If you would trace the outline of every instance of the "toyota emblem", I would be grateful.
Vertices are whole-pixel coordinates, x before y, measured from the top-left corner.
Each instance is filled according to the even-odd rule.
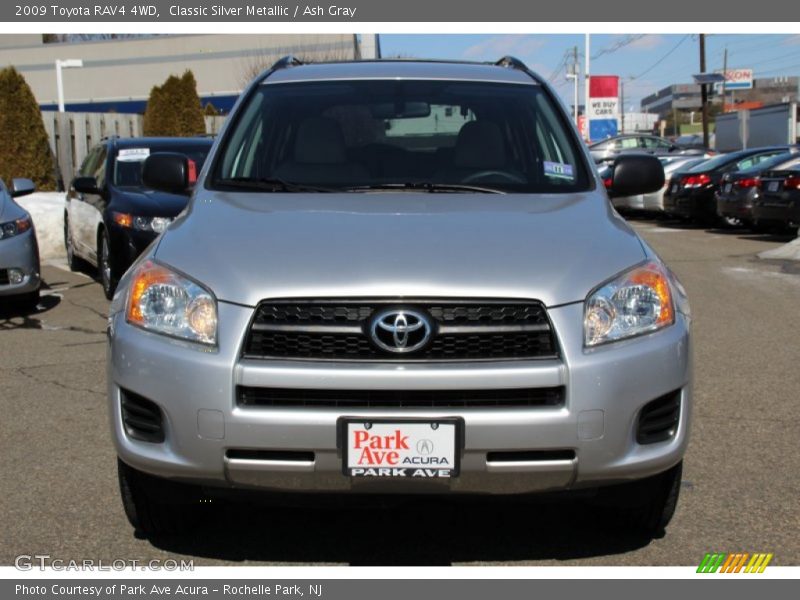
[[[370,328],[370,333],[373,343],[383,350],[395,353],[409,353],[424,347],[428,342],[432,333],[432,327],[430,319],[424,314],[415,310],[401,309],[389,309],[379,313],[373,318]]]

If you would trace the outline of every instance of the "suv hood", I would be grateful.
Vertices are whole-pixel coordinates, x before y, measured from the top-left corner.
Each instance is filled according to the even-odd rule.
[[[219,300],[254,306],[264,298],[331,297],[484,297],[537,299],[550,306],[584,300],[590,290],[617,273],[645,259],[644,247],[632,229],[612,209],[601,191],[567,195],[550,195],[380,192],[360,193],[228,193],[203,191],[191,204],[188,212],[171,225],[155,251],[156,259],[185,273],[211,289]]]

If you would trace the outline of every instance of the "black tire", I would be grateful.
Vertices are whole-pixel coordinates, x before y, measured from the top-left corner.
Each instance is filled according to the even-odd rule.
[[[104,292],[105,297],[109,300],[113,299],[114,294],[119,280],[118,274],[114,266],[108,235],[106,230],[102,229],[98,235],[97,256],[99,278]]]
[[[681,486],[682,461],[669,470],[646,479],[600,489],[596,500],[600,505],[613,511],[614,521],[635,533],[653,537],[660,537],[664,535],[665,529],[670,522],[676,510]]]
[[[200,488],[159,478],[134,469],[118,459],[118,476],[121,499],[127,519],[137,532],[145,537],[185,533],[195,525],[198,519],[202,496]]]
[[[69,229],[69,223],[68,216],[65,212],[64,219],[64,239],[67,265],[71,271],[78,271],[81,266],[81,260],[75,255],[74,248],[74,244]]]
[[[40,300],[40,290],[38,290],[17,296],[14,301],[18,307],[27,313],[32,313],[36,312],[38,304]]]

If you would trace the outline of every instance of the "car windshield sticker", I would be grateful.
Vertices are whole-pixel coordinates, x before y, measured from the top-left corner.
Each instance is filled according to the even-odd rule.
[[[573,168],[572,165],[554,162],[544,161],[544,173],[546,176],[563,179],[574,180]]]
[[[150,155],[150,148],[127,148],[125,149],[120,149],[117,156],[117,160],[123,162],[140,162],[145,160]]]

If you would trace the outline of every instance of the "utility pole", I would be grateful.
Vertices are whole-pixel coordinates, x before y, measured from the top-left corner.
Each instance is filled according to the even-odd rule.
[[[586,33],[585,36],[585,108],[584,113],[585,133],[585,137],[588,142],[590,139],[590,34]]]
[[[709,148],[709,134],[708,111],[708,99],[707,84],[703,83],[701,86],[701,102],[702,114],[703,136],[703,141],[704,147]],[[700,64],[700,72],[704,74],[706,70],[705,43],[705,34],[700,33],[699,38]]]
[[[727,65],[728,51],[726,46],[724,51],[723,70],[723,75],[725,78],[722,83],[722,113],[727,112],[726,107],[726,93],[727,71]]]

